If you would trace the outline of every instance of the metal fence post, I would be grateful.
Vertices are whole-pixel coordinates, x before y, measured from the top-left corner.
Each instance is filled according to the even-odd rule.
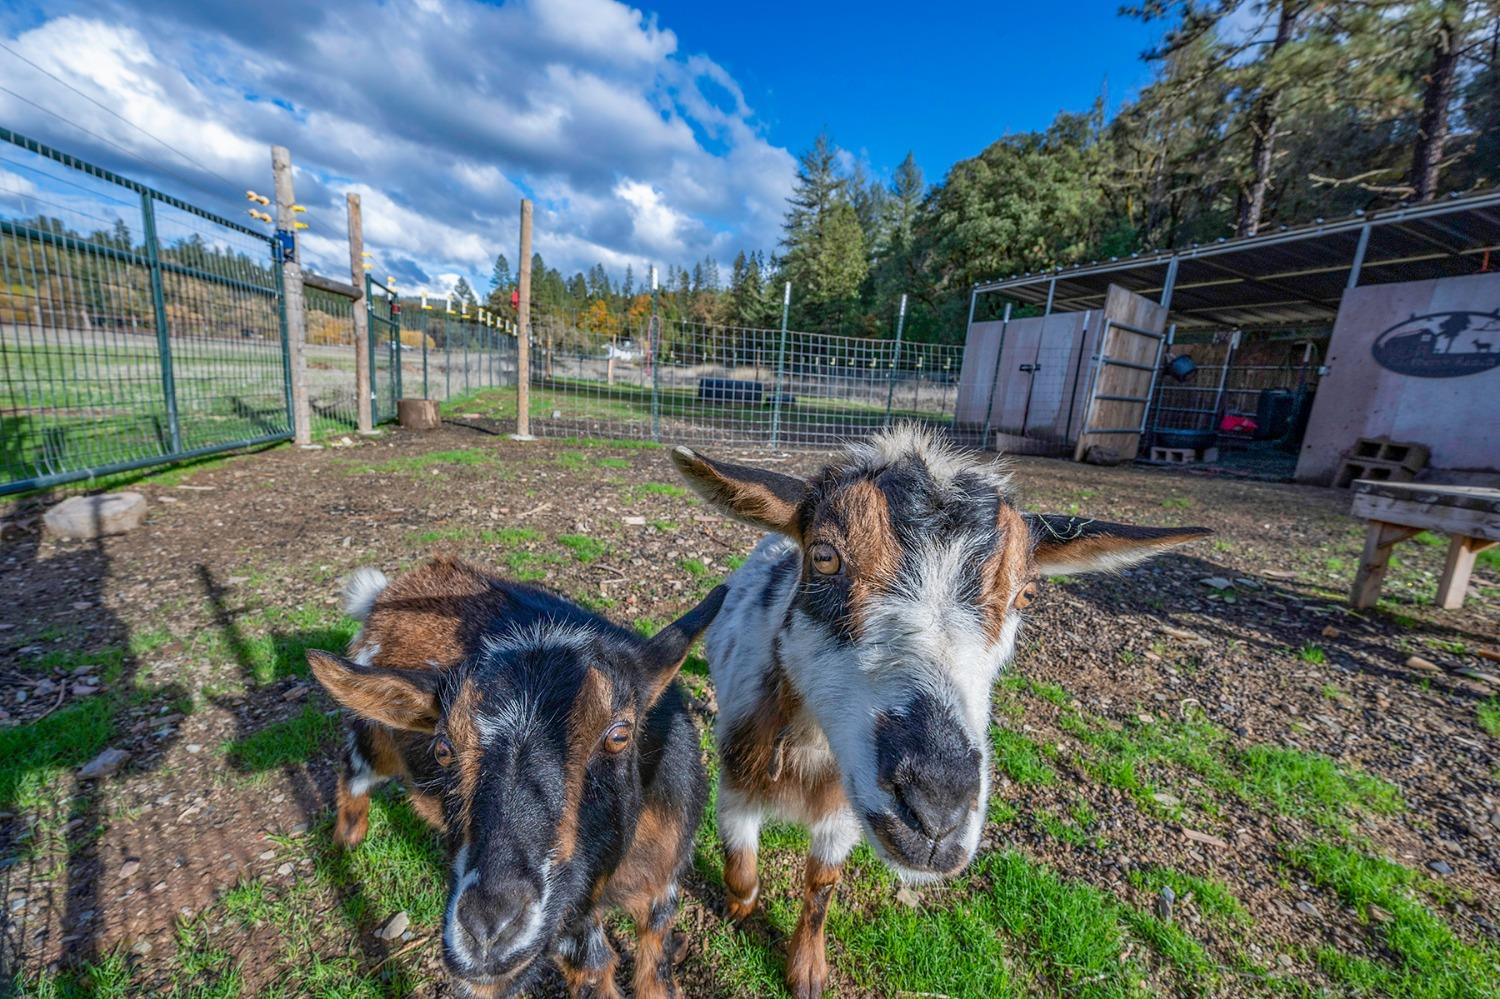
[[[422,357],[423,399],[430,399],[429,386],[428,334],[424,328],[419,328],[417,332],[421,339]]]
[[[787,342],[791,288],[790,281],[784,283],[783,305],[772,404],[771,448],[779,447],[780,433],[785,360]]]
[[[994,368],[984,416],[984,426],[981,447],[988,446],[990,439],[992,412],[995,395],[1001,374],[1001,362],[1006,335],[1012,311],[1012,302],[1006,302],[1004,310],[997,348]]]
[[[907,294],[903,293],[901,298],[900,303],[893,355],[888,376],[888,392],[884,426],[889,427],[891,422],[896,374],[900,363],[904,325],[907,303]]]
[[[182,452],[182,443],[171,352],[169,323],[165,305],[153,200],[150,195],[142,193],[141,200],[145,248],[149,265],[151,291],[158,343],[160,376],[167,417],[170,453]]]
[[[650,268],[650,279],[652,295],[651,335],[650,339],[652,382],[652,440],[660,441],[660,377],[661,357],[660,344],[662,339],[661,322],[659,312],[659,295],[657,271],[654,265]]]
[[[295,200],[291,160],[288,148],[279,145],[272,147],[272,166],[277,214],[276,218],[277,236],[282,246],[283,297],[291,362],[294,438],[298,445],[311,444],[311,410],[306,377],[305,341],[306,337],[306,316],[300,263],[298,259],[294,206]]]

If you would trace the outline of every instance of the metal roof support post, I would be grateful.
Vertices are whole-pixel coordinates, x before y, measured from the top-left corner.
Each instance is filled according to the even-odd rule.
[[[1049,281],[1047,298],[1043,316],[1050,316],[1053,307],[1056,285],[1056,278],[1055,276]]]
[[[1371,231],[1371,227],[1367,222],[1361,229],[1345,289],[1352,289],[1357,286],[1366,254]]]
[[[1000,373],[1000,368],[1006,333],[1011,316],[1012,304],[1008,301],[1005,306],[996,352],[995,363],[984,418],[984,426],[981,447],[988,446],[990,438],[992,409]]]
[[[1174,254],[1169,260],[1161,297],[1160,305],[1169,311],[1177,274],[1179,258]]]

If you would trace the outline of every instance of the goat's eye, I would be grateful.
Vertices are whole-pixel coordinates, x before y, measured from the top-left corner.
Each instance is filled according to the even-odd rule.
[[[443,737],[439,737],[433,743],[432,750],[435,761],[442,767],[448,767],[453,761],[453,748],[451,742]]]
[[[1028,582],[1020,591],[1016,596],[1014,602],[1014,606],[1018,609],[1024,609],[1034,601],[1037,593],[1037,585],[1033,582]]]
[[[838,552],[832,545],[825,543],[817,543],[812,546],[809,552],[810,561],[814,570],[823,575],[833,575],[838,573],[842,567],[841,558]]]
[[[621,752],[629,745],[632,733],[630,724],[625,722],[617,722],[609,728],[604,737],[602,744],[605,751],[614,754]]]

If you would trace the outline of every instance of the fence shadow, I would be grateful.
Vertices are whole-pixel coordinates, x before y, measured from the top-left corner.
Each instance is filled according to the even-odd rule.
[[[40,524],[6,544],[4,568],[5,576],[25,583],[11,590],[6,610],[18,624],[13,652],[49,639],[60,647],[34,658],[35,666],[3,669],[6,684],[29,684],[38,702],[55,697],[40,714],[24,714],[0,733],[0,810],[16,817],[0,825],[0,894],[24,893],[28,903],[0,914],[0,989],[7,988],[34,958],[56,951],[66,964],[100,958],[106,890],[99,848],[110,812],[111,777],[85,782],[75,772],[106,748],[121,748],[131,753],[121,772],[138,775],[155,769],[177,739],[177,732],[148,743],[125,728],[131,706],[180,703],[188,691],[179,683],[147,688],[140,675],[141,661],[131,650],[131,629],[106,605],[112,562],[105,539],[60,543],[45,549]],[[47,870],[46,857],[60,849],[56,878]],[[61,908],[39,904],[61,887]],[[46,493],[25,509],[34,511],[54,497]],[[68,621],[37,630],[37,622]]]

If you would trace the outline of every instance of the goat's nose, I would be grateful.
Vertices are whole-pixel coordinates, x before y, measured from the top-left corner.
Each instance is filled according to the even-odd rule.
[[[465,891],[458,901],[456,915],[460,925],[482,955],[503,949],[516,935],[525,921],[525,914],[536,901],[531,888],[519,882],[506,882],[490,887],[475,886]]]
[[[909,760],[895,771],[893,783],[895,796],[916,821],[922,832],[934,842],[942,842],[962,827],[977,803],[982,759],[977,752],[971,750],[962,756],[948,755]]]

